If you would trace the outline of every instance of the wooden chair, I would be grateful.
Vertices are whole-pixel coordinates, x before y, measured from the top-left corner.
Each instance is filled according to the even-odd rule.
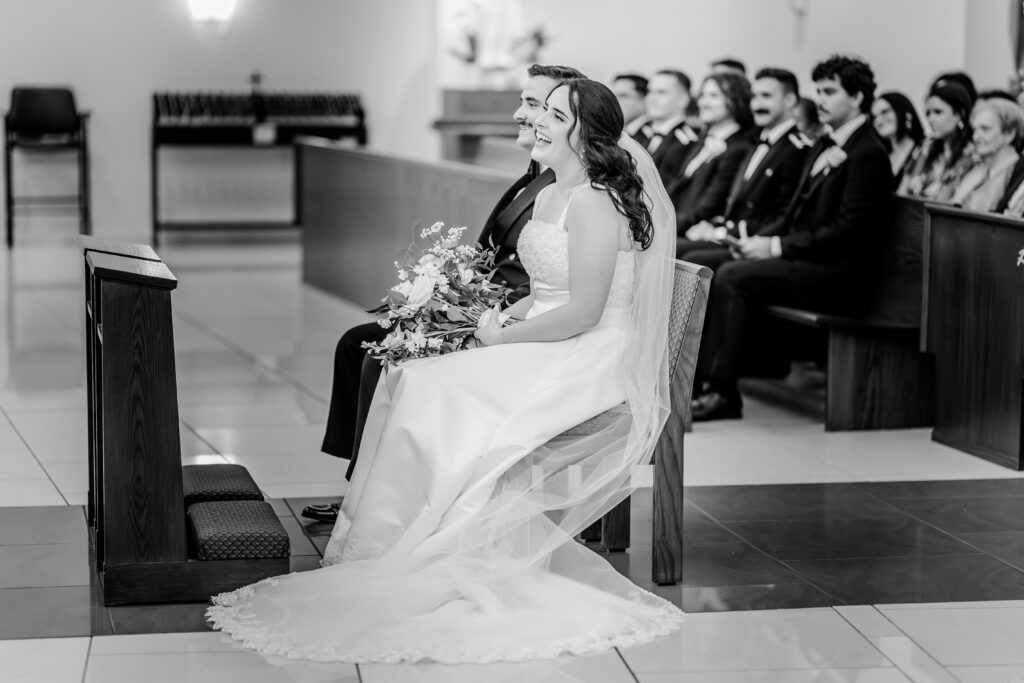
[[[652,560],[652,581],[659,585],[677,584],[682,580],[683,511],[683,441],[712,273],[709,268],[676,260],[673,293],[669,322],[668,346],[671,411],[654,453]],[[630,499],[626,499],[583,533],[584,540],[596,540],[598,530],[602,547],[609,551],[622,551],[629,547]],[[569,430],[568,434],[586,434],[590,428],[596,431],[604,424],[603,413]]]

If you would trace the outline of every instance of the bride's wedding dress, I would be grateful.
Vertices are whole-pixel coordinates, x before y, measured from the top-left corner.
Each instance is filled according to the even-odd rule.
[[[572,536],[628,494],[630,468],[650,456],[651,432],[660,432],[660,422],[647,423],[623,403],[638,390],[628,360],[637,349],[635,287],[641,252],[619,252],[606,308],[598,326],[564,341],[499,345],[404,363],[383,373],[368,417],[353,478],[319,570],[277,577],[216,597],[207,615],[212,624],[243,644],[269,654],[323,661],[392,662],[428,659],[445,663],[510,661],[592,653],[654,639],[678,628],[683,613],[671,604],[635,586]],[[522,230],[518,251],[533,283],[529,318],[566,303],[569,297],[568,236],[563,215],[555,224],[533,219]],[[611,416],[597,434],[573,435],[570,428],[611,409]]]

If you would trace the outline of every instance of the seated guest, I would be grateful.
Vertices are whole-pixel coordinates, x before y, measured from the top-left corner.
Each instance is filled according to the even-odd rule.
[[[931,129],[931,136],[921,145],[908,165],[897,191],[903,195],[941,201],[950,201],[956,188],[973,163],[973,147],[971,143],[970,114],[973,101],[968,91],[956,82],[943,81],[932,88],[926,100],[926,118]]]
[[[678,236],[687,244],[685,233],[693,226],[723,214],[733,181],[751,146],[749,135],[753,122],[750,106],[751,94],[749,82],[742,76],[731,73],[710,74],[703,82],[698,103],[701,119],[706,128],[699,144],[693,146],[684,160],[681,169],[666,187],[676,209]]]
[[[966,209],[978,211],[993,211],[1005,193],[1012,172],[1020,157],[1016,147],[1024,137],[1024,111],[1014,102],[996,98],[992,99],[979,99],[972,113],[971,120],[975,153],[980,161],[964,177],[954,193],[952,201]]]
[[[796,190],[812,142],[798,131],[792,115],[799,97],[797,76],[786,70],[775,68],[764,68],[757,72],[752,88],[751,107],[755,124],[761,128],[760,142],[745,158],[735,179],[721,220],[701,222],[687,230],[686,239],[693,241],[688,245],[682,240],[677,245],[677,257],[716,269],[731,258],[729,247],[714,242],[725,234],[741,238],[767,231],[775,233]]]
[[[622,110],[625,122],[624,133],[633,137],[648,121],[645,116],[646,110],[645,100],[648,90],[648,79],[638,74],[627,73],[616,75],[613,80],[612,89]]]
[[[818,106],[812,99],[801,96],[794,109],[793,114],[798,130],[805,136],[813,142],[817,140],[825,133],[824,126],[821,124],[818,113]]]
[[[657,72],[650,80],[646,100],[647,121],[633,137],[649,151],[665,185],[676,175],[687,152],[699,137],[685,122],[686,111],[692,99],[690,92],[691,84],[689,77],[681,71],[665,69]]]
[[[746,68],[744,63],[740,60],[730,57],[724,57],[710,63],[710,73],[734,73],[738,75],[746,77]]]
[[[924,138],[923,127],[912,103],[906,96],[898,92],[891,91],[880,94],[872,106],[872,123],[888,152],[895,183],[899,185],[906,167],[911,160],[914,151],[922,142]]]
[[[875,94],[874,73],[864,61],[835,55],[815,66],[812,73],[823,118],[832,128],[832,133],[818,141],[810,152],[795,195],[776,234],[760,234],[743,239],[735,249],[738,258],[722,265],[712,282],[695,386],[707,381],[708,391],[693,401],[693,421],[741,417],[741,401],[737,383],[761,309],[771,305],[795,306],[825,312],[849,311],[860,299],[871,256],[888,217],[892,176],[888,157],[867,118]]]
[[[973,80],[969,75],[961,71],[952,71],[943,73],[937,76],[929,87],[929,91],[937,86],[949,83],[955,83],[964,88],[970,99],[972,108],[978,97],[978,92]]]

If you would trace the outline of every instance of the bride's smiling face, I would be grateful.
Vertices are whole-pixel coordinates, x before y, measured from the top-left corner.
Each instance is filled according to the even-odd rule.
[[[575,117],[572,113],[569,100],[569,89],[565,86],[555,87],[546,100],[544,112],[535,121],[536,142],[531,155],[533,159],[548,166],[556,167],[569,160],[578,159],[577,150],[579,146],[579,132]]]

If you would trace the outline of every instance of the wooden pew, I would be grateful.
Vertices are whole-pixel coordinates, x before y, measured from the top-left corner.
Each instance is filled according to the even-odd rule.
[[[932,425],[934,374],[931,358],[919,352],[918,343],[922,319],[923,245],[927,211],[923,202],[898,197],[894,202],[894,216],[873,281],[865,276],[864,292],[870,299],[862,315],[851,317],[781,306],[767,307],[766,314],[777,319],[827,331],[828,337],[825,429],[831,431],[921,427]]]
[[[463,241],[474,242],[494,205],[518,176],[454,162],[428,163],[349,149],[326,140],[304,137],[298,148],[297,169],[301,179],[300,210],[303,217],[302,248],[303,252],[302,281],[366,308],[376,307],[384,293],[398,281],[392,264],[398,254],[409,247],[421,229],[441,220],[449,227],[468,226]],[[523,171],[529,162],[524,155]]]
[[[979,213],[929,204],[925,233],[925,323],[922,327],[921,348],[935,355],[936,376],[934,440],[1017,471],[1024,468],[1024,276],[1024,221],[987,213]]]

